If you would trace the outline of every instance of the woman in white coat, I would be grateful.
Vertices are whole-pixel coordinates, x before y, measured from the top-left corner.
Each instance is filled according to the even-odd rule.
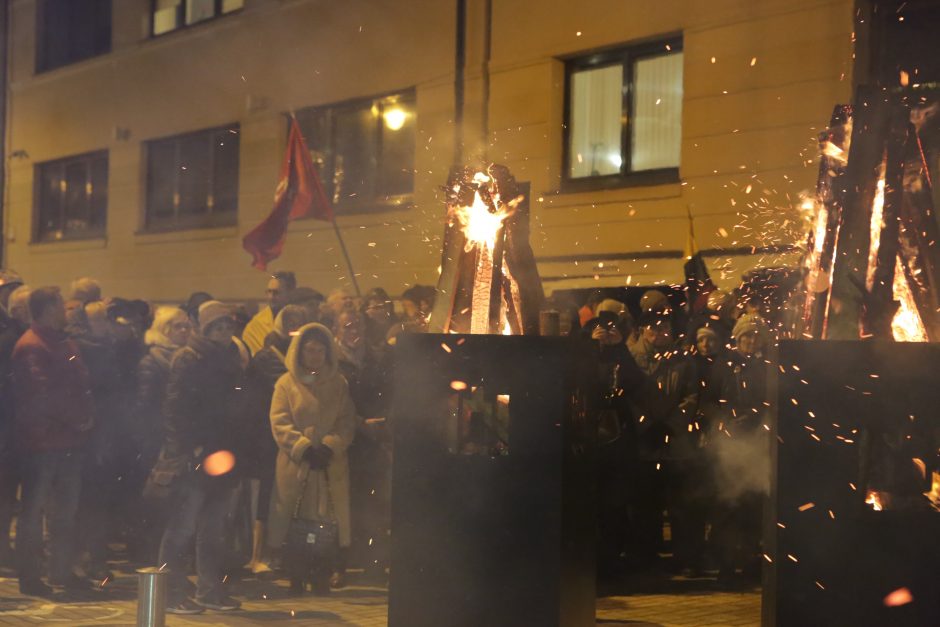
[[[309,476],[304,489],[299,518],[311,520],[332,520],[337,524],[340,552],[344,552],[351,540],[349,470],[346,452],[353,439],[356,423],[355,409],[349,394],[347,382],[338,370],[332,335],[326,327],[317,323],[302,326],[290,344],[286,361],[288,371],[276,382],[270,413],[273,436],[278,446],[275,481],[269,518],[268,543],[271,548],[280,548],[286,537],[294,511],[308,472]],[[330,573],[337,571],[336,564],[314,565],[312,585],[315,593],[328,593]],[[304,591],[304,580],[292,574],[291,591],[298,594]]]

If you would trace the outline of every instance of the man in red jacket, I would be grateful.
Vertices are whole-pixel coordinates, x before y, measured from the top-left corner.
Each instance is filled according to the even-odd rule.
[[[64,333],[66,321],[64,303],[57,287],[43,287],[32,292],[28,301],[33,325],[18,341],[11,356],[15,396],[15,439],[22,462],[22,511],[18,521],[17,544],[20,589],[23,594],[38,596],[48,595],[52,589],[41,581],[40,567],[42,554],[42,518],[46,511],[51,539],[49,581],[52,585],[74,588],[87,587],[87,582],[73,574],[74,546],[72,535],[80,495],[82,448],[95,419],[89,377],[76,344]]]

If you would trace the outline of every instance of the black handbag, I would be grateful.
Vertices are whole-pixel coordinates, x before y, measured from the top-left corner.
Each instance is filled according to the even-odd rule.
[[[299,518],[303,499],[310,476],[310,470],[308,466],[288,529],[282,552],[285,569],[290,574],[300,576],[318,564],[331,564],[339,552],[339,534],[337,522],[331,520],[312,520]],[[328,497],[332,502],[327,485]]]

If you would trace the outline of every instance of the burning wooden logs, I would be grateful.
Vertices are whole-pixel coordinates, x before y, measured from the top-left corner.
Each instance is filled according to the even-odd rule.
[[[445,189],[447,204],[447,218],[437,300],[430,321],[430,330],[441,333],[508,334],[538,334],[539,314],[543,293],[533,252],[529,244],[528,203],[522,189],[505,166],[491,165],[483,170],[464,169],[453,172]]]
[[[828,131],[821,140],[820,174],[815,203],[817,225],[810,237],[807,258],[807,295],[804,303],[803,336],[818,338],[845,339],[874,338],[919,341],[940,339],[937,293],[937,231],[930,194],[916,192],[930,181],[917,130],[911,120],[918,115],[898,95],[861,90],[855,106],[837,105]]]

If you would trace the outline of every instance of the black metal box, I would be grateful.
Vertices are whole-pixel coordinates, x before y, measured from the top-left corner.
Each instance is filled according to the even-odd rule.
[[[595,625],[593,431],[584,414],[580,378],[583,372],[583,344],[564,338],[517,336],[423,334],[400,336],[396,352],[396,401],[393,416],[394,456],[392,506],[392,550],[389,607],[389,627],[501,626],[584,627]]]
[[[768,561],[763,594],[763,624],[768,627],[803,627],[817,625],[940,625],[940,598],[935,591],[940,552],[940,512],[933,510],[919,492],[929,490],[930,469],[935,465],[940,421],[940,346],[930,344],[839,341],[789,341],[780,343],[776,390],[777,415],[772,450],[774,468],[769,513],[765,521],[765,549]],[[871,488],[886,481],[909,503],[919,505],[876,511],[865,502]]]

